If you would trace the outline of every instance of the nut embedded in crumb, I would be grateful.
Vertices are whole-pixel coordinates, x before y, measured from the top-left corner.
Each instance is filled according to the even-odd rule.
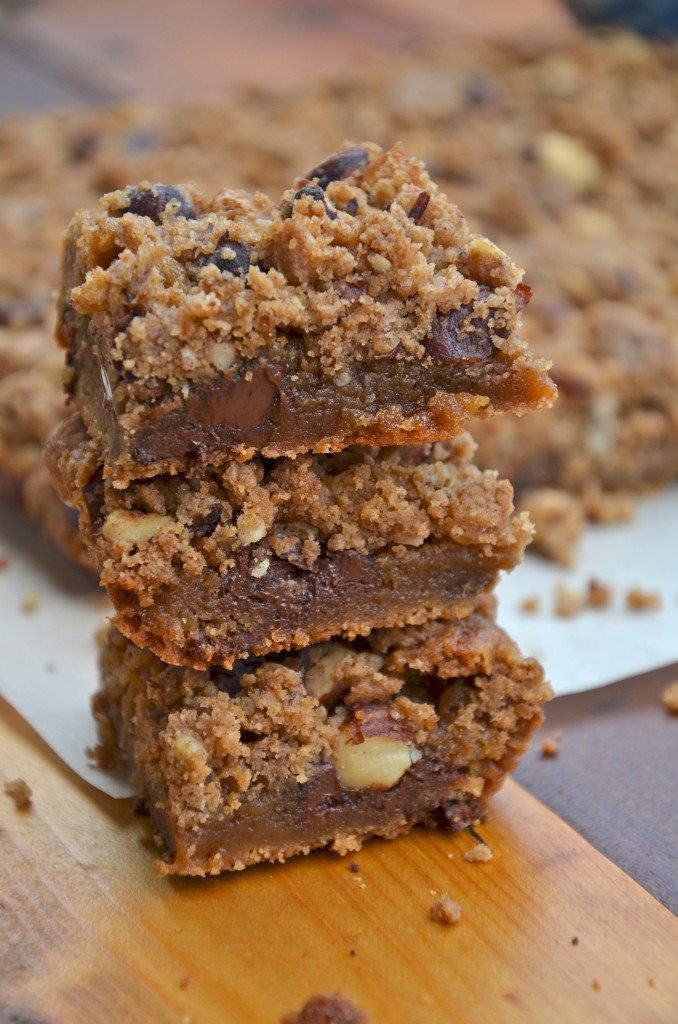
[[[491,861],[493,858],[493,852],[486,843],[482,842],[476,844],[473,848],[464,853],[464,859],[469,862],[474,863],[485,863]]]
[[[592,577],[589,581],[587,591],[587,606],[591,608],[601,609],[609,607],[613,597],[613,589]]]
[[[559,583],[556,587],[556,592],[554,608],[555,614],[560,617],[572,617],[580,613],[584,608],[586,604],[586,598],[582,592],[568,588],[565,584]]]
[[[32,791],[23,779],[17,779],[12,781],[5,783],[4,788],[5,793],[12,798],[17,809],[22,811],[27,810],[31,807],[32,801]]]
[[[36,611],[40,604],[40,599],[38,594],[33,591],[28,591],[23,596],[21,602],[21,609],[23,613],[30,614]]]
[[[528,614],[536,614],[540,609],[541,602],[539,595],[528,595],[521,603],[519,607],[522,612]]]
[[[660,610],[662,606],[662,599],[660,594],[655,591],[646,591],[639,587],[633,587],[626,593],[626,605],[629,610],[634,611],[653,611]]]
[[[319,994],[311,996],[299,1010],[284,1015],[280,1020],[279,1024],[369,1024],[369,1018],[349,999],[340,993],[331,996]]]
[[[678,715],[678,681],[675,681],[667,686],[662,693],[662,700],[665,707],[670,714]]]
[[[430,919],[438,923],[448,926],[456,924],[460,921],[462,913],[462,909],[460,905],[453,901],[446,891],[437,899],[432,902],[429,909],[429,915]]]
[[[550,757],[556,757],[559,752],[559,743],[556,737],[552,736],[543,739],[540,746],[541,755],[543,758]]]

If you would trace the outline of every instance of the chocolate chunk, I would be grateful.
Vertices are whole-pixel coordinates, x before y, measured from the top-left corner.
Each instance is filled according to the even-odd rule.
[[[240,676],[236,674],[234,670],[227,670],[220,666],[210,666],[207,671],[210,679],[216,686],[219,691],[227,694],[231,697],[237,696],[241,689]]]
[[[357,199],[351,198],[347,203],[345,207],[345,212],[350,215],[354,216],[358,213],[359,205]]]
[[[332,181],[344,179],[367,162],[369,158],[368,150],[360,147],[354,147],[347,150],[334,154],[312,170],[307,177],[311,179],[318,179],[318,183],[323,189]]]
[[[127,191],[128,205],[124,212],[130,212],[137,215],[148,217],[157,224],[161,223],[162,216],[169,204],[173,204],[176,215],[189,219],[195,216],[192,205],[183,191],[176,187],[157,183],[147,188],[133,187]]]
[[[229,273],[235,276],[245,276],[249,270],[250,262],[250,247],[245,243],[241,243],[231,240],[226,233],[220,239],[213,253],[200,258],[198,262],[199,266],[215,265],[221,273]]]
[[[242,689],[241,680],[243,676],[254,673],[266,660],[260,656],[251,656],[235,662],[231,669],[226,669],[221,666],[215,665],[210,666],[207,670],[210,680],[216,685],[220,692],[226,693],[231,697],[236,697]]]
[[[431,196],[430,192],[426,191],[420,192],[409,213],[409,218],[413,220],[415,223],[419,223],[428,206]]]
[[[222,509],[222,505],[218,503],[205,517],[203,522],[193,527],[192,532],[194,537],[206,538],[210,537],[218,525],[220,521]]]
[[[103,476],[103,468],[99,467],[94,473],[88,482],[83,488],[83,494],[85,498],[89,517],[93,530],[99,529],[103,522],[103,509],[105,497],[104,493]]]
[[[468,303],[446,314],[438,314],[434,319],[425,343],[428,354],[434,359],[443,362],[470,361],[489,359],[495,350],[486,321],[480,318],[474,318],[466,329],[462,331],[461,326],[467,319],[474,306]]]
[[[72,141],[69,155],[72,162],[79,163],[89,160],[96,152],[100,144],[100,136],[92,132],[82,132],[74,137]]]

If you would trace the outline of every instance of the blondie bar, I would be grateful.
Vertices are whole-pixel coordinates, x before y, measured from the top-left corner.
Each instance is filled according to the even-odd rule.
[[[123,771],[147,803],[162,853],[161,874],[207,875],[264,861],[282,861],[293,855],[328,846],[341,853],[357,850],[369,836],[396,837],[418,823],[456,830],[481,821],[488,801],[525,750],[532,732],[542,721],[541,706],[550,693],[538,662],[523,658],[513,642],[485,616],[476,612],[461,620],[375,632],[365,639],[314,645],[300,652],[237,663],[230,672],[215,668],[202,672],[167,666],[150,653],[139,649],[110,626],[102,641],[102,685],[93,702],[99,728],[98,762]]]
[[[202,668],[211,664],[229,665],[242,656],[300,647],[338,635],[363,634],[378,626],[399,626],[457,613],[471,598],[493,586],[500,570],[518,564],[533,531],[526,515],[514,513],[511,484],[472,465],[474,446],[468,435],[430,445],[375,449],[356,446],[330,455],[303,455],[294,460],[256,458],[247,463],[232,460],[202,471],[196,478],[162,475],[117,489],[105,478],[96,450],[79,417],[66,420],[45,451],[62,498],[79,512],[81,530],[116,610],[115,624],[126,636],[170,663]]]
[[[459,209],[432,182],[420,161],[405,157],[399,145],[387,151],[368,145],[340,151],[299,179],[277,204],[262,194],[225,189],[208,203],[195,187],[144,183],[104,196],[95,210],[78,212],[67,234],[57,333],[68,354],[69,388],[92,436],[97,439],[116,486],[163,472],[181,473],[221,462],[226,455],[279,457],[308,452],[336,452],[352,444],[387,445],[436,440],[459,433],[470,416],[545,407],[556,397],[546,359],[535,360],[517,335],[520,311],[530,296],[519,269],[491,242],[470,232]]]

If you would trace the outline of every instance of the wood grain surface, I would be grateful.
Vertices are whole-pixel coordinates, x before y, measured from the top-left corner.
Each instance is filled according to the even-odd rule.
[[[164,880],[155,876],[147,820],[133,817],[129,802],[103,797],[67,770],[6,704],[0,710],[0,781],[23,776],[34,792],[33,808],[22,813],[0,792],[0,1023],[5,1024],[147,1024],[273,1024],[316,992],[345,992],[379,1024],[478,1024],[533,1021],[662,1024],[678,1020],[678,919],[514,782],[506,784],[482,833],[495,855],[487,865],[464,860],[472,838],[420,831],[391,843],[373,841],[352,858],[361,869],[354,874],[349,861],[328,853],[208,880]],[[460,924],[447,928],[428,919],[429,904],[444,890],[463,906]]]

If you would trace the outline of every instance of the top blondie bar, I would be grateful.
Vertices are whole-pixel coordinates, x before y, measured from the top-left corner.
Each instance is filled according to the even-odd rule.
[[[530,293],[519,268],[494,243],[470,232],[459,209],[431,181],[421,161],[406,157],[399,145],[385,151],[369,144],[338,152],[287,189],[278,205],[262,194],[225,189],[209,203],[195,186],[144,183],[105,195],[93,211],[78,211],[66,235],[56,337],[68,350],[67,386],[116,486],[163,472],[189,473],[227,458],[274,457],[333,452],[357,443],[374,446],[433,441],[458,434],[470,417],[549,406],[555,395],[546,360],[533,357],[515,332]]]

